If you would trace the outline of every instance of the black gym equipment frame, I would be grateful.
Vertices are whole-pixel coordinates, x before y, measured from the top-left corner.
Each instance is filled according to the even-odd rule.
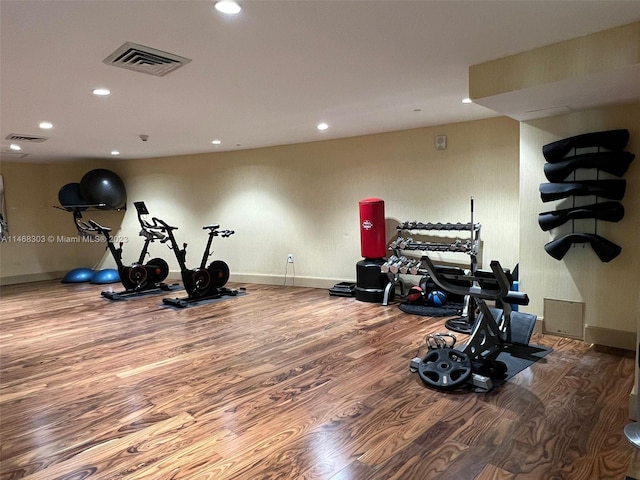
[[[151,223],[144,221],[155,229],[160,230],[166,237],[162,243],[169,243],[169,248],[174,252],[180,268],[183,285],[189,296],[180,298],[163,298],[163,304],[184,309],[191,304],[206,300],[220,298],[224,296],[236,296],[238,291],[223,287],[228,281],[230,273],[228,265],[223,260],[214,260],[207,267],[206,263],[212,254],[211,248],[214,237],[226,238],[234,234],[234,230],[219,230],[219,224],[207,225],[201,228],[209,231],[207,243],[199,267],[190,270],[186,265],[186,253],[187,243],[183,243],[182,249],[179,248],[178,243],[173,232],[178,227],[170,226],[164,221],[156,217],[152,217]],[[135,208],[145,216],[149,214],[145,202],[134,202]]]
[[[101,296],[110,300],[122,300],[138,295],[171,291],[178,284],[168,284],[164,282],[169,272],[169,267],[166,261],[159,257],[151,259],[145,264],[145,260],[148,253],[149,245],[157,240],[162,241],[166,238],[159,230],[146,223],[138,211],[138,219],[142,228],[139,235],[145,238],[144,244],[137,261],[127,266],[122,261],[123,241],[117,249],[110,234],[111,228],[103,226],[93,220],[83,221],[80,209],[74,209],[74,221],[77,231],[85,237],[94,237],[103,236],[108,248],[116,263],[120,281],[126,290],[120,292],[102,291]]]
[[[447,274],[436,268],[427,256],[422,256],[422,262],[434,282],[442,289],[461,295],[472,296],[479,311],[470,336],[463,349],[459,350],[461,358],[445,362],[452,368],[456,367],[456,361],[468,359],[473,363],[482,364],[488,362],[495,362],[501,352],[506,351],[513,345],[528,346],[535,324],[535,315],[521,314],[519,318],[525,323],[513,332],[511,313],[508,309],[509,302],[527,305],[528,299],[526,293],[509,291],[510,287],[508,277],[498,261],[490,261],[492,275],[463,274]],[[452,390],[461,387],[470,380],[463,376],[447,384],[442,390]],[[429,362],[429,355],[415,364],[413,360],[411,367],[420,373],[424,382],[424,370]],[[505,310],[489,308],[485,300],[492,300],[503,303]],[[486,385],[491,389],[491,382]],[[433,382],[427,384],[433,386]]]

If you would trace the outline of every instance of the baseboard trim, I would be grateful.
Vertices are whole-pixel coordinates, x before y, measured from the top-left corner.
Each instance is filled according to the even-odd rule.
[[[635,351],[637,347],[636,342],[636,332],[631,332],[611,329],[589,325],[585,325],[584,331],[585,335],[585,342],[593,344],[617,348],[631,351]]]
[[[56,272],[49,272],[33,274],[19,275],[3,277],[0,278],[0,286],[13,285],[13,284],[30,283],[42,281],[62,279],[66,275],[67,271],[60,271]]]
[[[336,284],[342,282],[356,282],[352,279],[346,279],[314,277],[274,275],[232,273],[228,281],[239,283],[251,283],[271,285],[294,286],[316,288],[331,288]],[[10,276],[0,278],[0,286],[24,283],[61,279],[66,275],[67,271],[59,271],[33,274]],[[179,271],[170,271],[170,278],[180,279],[181,275]]]
[[[231,273],[229,282],[244,283],[250,283],[272,285],[320,288],[328,289],[341,282],[356,282],[352,279],[343,279],[329,278],[292,276],[255,274],[245,274]]]

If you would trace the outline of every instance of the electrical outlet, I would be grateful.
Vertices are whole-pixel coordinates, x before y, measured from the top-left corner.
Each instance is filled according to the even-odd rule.
[[[294,258],[293,254],[288,254],[287,258],[287,262],[290,263],[294,263]]]

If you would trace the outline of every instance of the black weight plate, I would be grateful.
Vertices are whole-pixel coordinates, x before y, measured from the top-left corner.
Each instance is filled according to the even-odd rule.
[[[418,367],[418,373],[423,382],[428,386],[435,389],[449,391],[463,386],[472,377],[472,367],[470,359],[465,353],[451,348],[437,348],[429,351],[426,356],[422,359]]]

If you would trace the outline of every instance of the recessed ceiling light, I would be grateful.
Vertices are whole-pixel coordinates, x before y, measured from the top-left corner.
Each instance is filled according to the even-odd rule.
[[[109,89],[103,88],[96,88],[92,90],[92,93],[97,96],[107,96],[111,93]]]
[[[471,104],[472,102],[473,101],[469,98],[464,98],[462,101],[463,104]]]
[[[115,156],[120,155],[120,152],[116,150],[112,150],[114,151],[111,151],[111,155]]]
[[[235,14],[240,13],[241,9],[240,5],[236,2],[231,0],[220,0],[215,3],[214,7],[220,12],[226,14]]]
[[[15,151],[20,151],[21,149],[21,147],[17,144],[12,144],[9,146],[10,150]]]
[[[328,124],[324,122],[317,124],[317,129],[320,130],[325,130],[329,128]]]
[[[211,143],[214,145],[220,145],[222,142],[221,141],[216,139],[217,140],[213,140]]]
[[[39,123],[39,128],[44,129],[49,129],[53,128],[53,124],[52,123],[47,121],[44,121]]]

